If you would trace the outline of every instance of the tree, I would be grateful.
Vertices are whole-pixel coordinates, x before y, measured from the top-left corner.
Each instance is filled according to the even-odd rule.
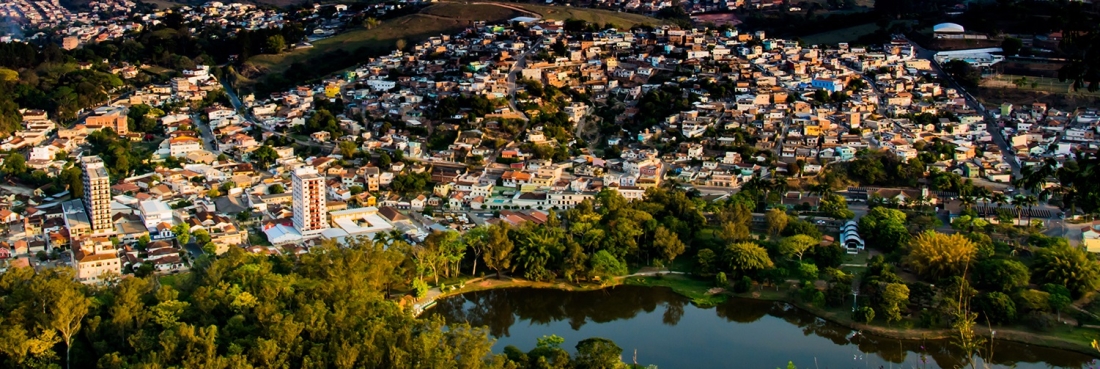
[[[875,316],[874,309],[868,306],[860,307],[853,312],[853,319],[862,322],[866,324],[870,324],[873,320]]]
[[[79,283],[75,282],[71,271],[63,272],[57,272],[69,277],[68,279],[57,279],[51,280],[47,288],[51,302],[47,308],[49,318],[48,323],[50,328],[58,331],[66,347],[66,367],[71,369],[71,361],[70,354],[72,346],[72,338],[80,330],[84,317],[88,312],[91,305],[91,300],[85,296]]]
[[[887,251],[891,251],[908,243],[909,233],[906,227],[906,214],[896,209],[890,209],[883,207],[875,207],[866,215],[860,218],[859,223],[859,234],[867,240],[868,244]]]
[[[26,159],[22,154],[16,152],[8,155],[7,157],[3,158],[3,164],[0,169],[5,175],[13,177],[21,176],[27,172]]]
[[[1016,260],[1002,259],[987,259],[981,261],[976,264],[973,276],[978,287],[980,288],[1003,292],[1010,292],[1020,288],[1026,287],[1030,279],[1030,274],[1028,268],[1022,263]]]
[[[1017,314],[1015,303],[1008,295],[1000,292],[989,292],[981,296],[978,300],[978,308],[981,314],[992,323],[999,324],[1005,324],[1015,322]]]
[[[190,239],[190,232],[189,234],[190,226],[186,223],[180,223],[170,228],[173,234],[181,246],[187,245]]]
[[[654,234],[654,239],[653,243],[654,247],[664,259],[668,261],[670,266],[674,259],[685,251],[685,246],[676,233],[669,230],[663,226],[658,226],[658,227]]]
[[[408,42],[404,39],[398,39],[395,44],[396,49],[399,50],[404,50]]]
[[[415,296],[417,300],[424,298],[427,294],[428,290],[430,289],[427,283],[421,278],[418,278],[413,281],[413,287],[415,292]]]
[[[904,262],[922,277],[933,280],[946,277],[961,275],[974,259],[978,250],[973,242],[959,233],[949,235],[932,231],[928,231],[911,240],[909,244],[909,254],[905,257]]]
[[[268,53],[274,54],[278,54],[282,52],[286,47],[286,41],[282,35],[277,34],[272,36],[268,37],[266,41],[266,45]]]
[[[1062,245],[1036,250],[1032,272],[1032,278],[1038,283],[1049,283],[1064,286],[1071,292],[1071,296],[1076,297],[1080,296],[1087,292],[1095,291],[1100,284],[1100,267],[1083,249]]]
[[[344,158],[349,160],[354,159],[357,155],[359,150],[358,146],[355,141],[347,140],[343,140],[338,143],[339,152]]]
[[[771,268],[775,266],[764,248],[754,243],[747,242],[729,244],[725,250],[724,257],[731,270],[741,273],[746,273]]]
[[[276,183],[277,184],[273,184],[268,187],[268,192],[271,194],[281,194],[285,192],[285,188],[282,184]]]
[[[887,318],[887,322],[896,321],[900,321],[902,317],[901,312],[908,303],[909,295],[909,288],[905,284],[899,283],[889,283],[884,285],[881,295],[881,307]]]
[[[276,161],[279,157],[279,154],[271,147],[267,145],[262,145],[257,149],[250,153],[250,160],[260,168],[266,168]]]
[[[509,227],[507,222],[500,222],[489,227],[488,234],[488,239],[486,243],[486,249],[484,253],[483,259],[487,267],[496,271],[497,279],[501,278],[501,271],[511,267],[511,255],[515,245],[509,237]]]
[[[788,218],[787,214],[777,209],[773,208],[765,214],[765,222],[767,229],[768,235],[772,237],[778,237],[783,230],[787,226]]]
[[[829,194],[821,199],[819,206],[819,210],[829,217],[835,219],[845,220],[855,218],[855,213],[848,209],[848,206],[844,197],[836,194]]]
[[[603,281],[609,280],[615,277],[627,274],[627,270],[626,265],[606,250],[601,250],[593,255],[590,260],[591,266],[591,274],[598,277]]]
[[[621,360],[622,349],[610,340],[596,337],[583,340],[576,345],[577,352],[574,361],[574,367],[578,369],[615,369],[620,368],[624,365]]]
[[[388,153],[384,152],[380,154],[378,163],[380,168],[389,168],[392,163],[392,159]]]
[[[797,257],[801,263],[804,253],[819,244],[820,240],[809,236],[800,234],[782,239],[779,244],[779,253],[788,258],[792,258]]]
[[[696,257],[697,274],[709,274],[714,272],[717,267],[717,255],[710,249],[702,249],[697,252]]]
[[[363,22],[363,26],[369,30],[374,28],[378,26],[378,25],[382,23],[377,19],[372,17],[367,17]]]
[[[1023,46],[1023,43],[1021,39],[1010,37],[1005,37],[1003,41],[1001,46],[1006,56],[1007,55],[1018,55]]]
[[[953,60],[944,64],[943,67],[944,72],[948,73],[954,80],[964,87],[973,88],[977,88],[981,78],[980,71],[972,66],[968,62],[961,60]]]

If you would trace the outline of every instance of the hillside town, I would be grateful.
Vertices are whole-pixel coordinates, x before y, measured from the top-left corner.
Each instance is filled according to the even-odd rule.
[[[670,181],[719,199],[755,179],[814,177],[836,163],[854,160],[861,149],[882,150],[906,162],[933,145],[949,148],[926,165],[962,177],[1007,186],[1018,168],[1068,158],[1080,150],[1096,150],[1099,115],[1093,109],[1065,112],[1043,106],[1003,106],[984,115],[959,89],[939,83],[934,63],[903,38],[877,46],[806,45],[733,29],[682,29],[666,26],[635,30],[570,31],[568,22],[523,17],[501,24],[476,23],[462,33],[434,36],[317,83],[261,96],[250,95],[189,109],[183,104],[204,102],[210,93],[228,93],[207,66],[184,70],[165,84],[150,84],[94,110],[73,127],[62,127],[41,111],[23,110],[24,130],[0,143],[1,150],[27,153],[26,166],[58,177],[69,166],[80,168],[83,194],[56,187],[6,191],[2,218],[8,229],[2,245],[17,262],[44,266],[48,260],[68,260],[85,282],[98,282],[106,273],[123,274],[143,269],[164,272],[183,271],[196,256],[241,247],[256,253],[304,253],[317,241],[394,235],[417,243],[435,230],[465,230],[481,224],[545,222],[549,211],[568,209],[608,189],[631,201]],[[153,145],[152,171],[108,174],[102,159],[90,153],[89,135],[110,130],[120,140]],[[257,16],[248,5],[210,3],[188,14],[239,15],[241,24],[277,25],[278,15]],[[133,132],[131,108],[164,107],[143,117],[155,120],[161,133]],[[816,207],[820,197],[793,189],[780,197],[773,206]],[[682,101],[654,109],[653,98],[661,96]],[[131,66],[116,69],[122,78],[132,78],[139,70]],[[882,192],[903,201],[917,190]],[[850,202],[868,195],[851,190]],[[958,198],[948,195],[939,202],[941,207]]]

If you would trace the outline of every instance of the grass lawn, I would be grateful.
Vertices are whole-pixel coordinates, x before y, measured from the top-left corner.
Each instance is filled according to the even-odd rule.
[[[485,4],[440,3],[422,10],[420,14],[432,15],[440,17],[449,18],[473,20],[504,20],[524,16],[524,14],[516,10],[500,6]]]
[[[166,0],[142,0],[140,2],[155,5],[159,9],[170,9],[174,7],[187,5],[185,3]]]
[[[542,18],[555,20],[578,19],[588,22],[602,25],[610,23],[622,28],[630,28],[636,25],[654,25],[665,24],[666,22],[650,17],[638,14],[605,10],[581,8],[561,6],[551,6],[528,4],[513,4],[516,6],[540,14]]]
[[[880,28],[874,23],[868,23],[831,31],[808,35],[802,38],[806,45],[834,45],[843,42],[852,42],[863,36],[873,33]]]
[[[160,283],[163,285],[175,287],[179,282],[180,278],[180,274],[165,274],[167,275],[162,275],[158,277]]]
[[[163,77],[173,75],[174,71],[170,69],[158,66],[150,65],[146,65],[142,67],[143,71]]]
[[[703,280],[681,275],[666,275],[659,277],[632,277],[624,279],[623,283],[627,285],[655,287],[669,287],[675,292],[691,299],[693,303],[701,307],[710,307],[724,302],[728,299],[728,295],[722,293],[712,294],[708,294],[708,291],[714,287],[714,282],[709,280]]]
[[[995,75],[982,82],[982,87],[997,88],[1006,88],[1017,89],[1022,91],[1041,92],[1065,94],[1100,96],[1100,92],[1090,92],[1086,89],[1082,89],[1075,91],[1071,90],[1071,81],[1060,81],[1056,78],[1048,78],[1042,77],[1002,74]],[[1019,81],[1024,83],[1018,85],[1014,82]]]

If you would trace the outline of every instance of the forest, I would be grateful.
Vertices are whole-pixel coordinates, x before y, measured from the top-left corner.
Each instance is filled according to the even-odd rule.
[[[399,279],[406,262],[400,247],[385,248],[381,243],[359,238],[346,247],[322,245],[299,257],[251,255],[237,248],[217,260],[201,259],[191,273],[157,279],[129,277],[104,286],[88,286],[75,282],[72,268],[52,268],[37,273],[31,268],[16,268],[0,275],[0,335],[0,366],[27,368],[151,368],[170,367],[207,368],[609,368],[622,367],[619,348],[611,341],[595,338],[580,341],[573,356],[560,347],[561,342],[552,337],[540,339],[536,348],[527,353],[493,355],[486,329],[457,323],[444,327],[443,319],[417,319],[385,296],[384,289]]]

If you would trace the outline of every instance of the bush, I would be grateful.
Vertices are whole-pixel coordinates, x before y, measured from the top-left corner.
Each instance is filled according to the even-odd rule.
[[[747,276],[744,276],[735,284],[734,289],[736,293],[743,293],[747,292],[752,289],[753,282],[751,278]]]
[[[716,276],[716,285],[719,287],[726,287],[728,286],[728,282],[726,274],[723,272],[719,272]]]
[[[826,302],[824,293],[820,291],[817,291],[814,295],[812,301],[813,306],[820,308],[824,308]]]
[[[866,306],[858,308],[853,314],[853,317],[856,321],[868,324],[874,319],[875,315],[873,308]]]

